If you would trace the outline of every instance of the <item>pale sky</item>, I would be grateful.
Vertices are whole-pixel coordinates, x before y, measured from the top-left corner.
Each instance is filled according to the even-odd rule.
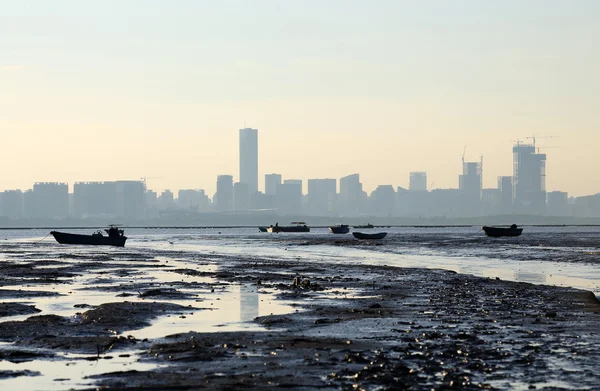
[[[147,185],[153,189],[203,188],[212,197],[218,173],[238,176],[238,129],[248,126],[259,129],[259,188],[264,189],[264,174],[276,172],[289,179],[336,178],[358,172],[368,193],[381,183],[407,187],[409,171],[426,171],[432,188],[457,187],[464,145],[468,161],[484,156],[484,187],[495,187],[497,175],[512,175],[512,142],[537,134],[539,147],[547,154],[547,189],[568,191],[573,196],[600,192],[599,167],[596,152],[600,137],[600,0],[470,0],[286,1],[52,0],[0,0],[0,189],[30,188],[35,181],[88,181],[150,178]]]

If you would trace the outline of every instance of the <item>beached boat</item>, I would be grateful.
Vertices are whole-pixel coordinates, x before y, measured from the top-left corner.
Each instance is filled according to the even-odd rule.
[[[499,227],[483,226],[482,229],[488,237],[515,237],[521,235],[523,228],[518,228],[516,224],[514,224],[509,227]]]
[[[310,228],[307,226],[305,222],[291,222],[291,226],[279,226],[277,222],[275,226],[272,225],[267,228],[268,233],[269,232],[275,233],[284,232],[310,232]]]
[[[377,240],[385,238],[387,234],[387,232],[383,232],[370,234],[358,232],[352,232],[353,236],[358,239],[367,240]]]
[[[372,224],[368,223],[364,225],[359,225],[353,226],[353,228],[358,229],[371,229],[375,227]]]
[[[105,236],[100,230],[90,235],[66,233],[57,231],[51,231],[51,233],[58,243],[62,244],[83,245],[106,245],[122,247],[124,246],[127,239],[124,235],[124,231],[113,226],[110,226],[110,228],[105,230],[108,236]]]
[[[349,225],[341,224],[337,224],[339,225],[331,226],[329,228],[330,232],[336,234],[345,234],[349,232],[351,230],[350,229]]]

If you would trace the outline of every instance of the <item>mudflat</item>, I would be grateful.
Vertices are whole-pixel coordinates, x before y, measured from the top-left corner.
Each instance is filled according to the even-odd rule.
[[[600,305],[593,293],[581,290],[476,277],[440,270],[352,265],[212,255],[206,259],[172,261],[123,252],[114,254],[33,260],[13,259],[0,264],[0,341],[5,342],[0,351],[0,359],[12,362],[59,361],[64,353],[78,353],[80,360],[110,360],[134,349],[134,360],[154,365],[148,370],[111,371],[86,377],[79,388],[93,390],[280,389],[416,390],[427,389],[595,389],[600,387],[596,366],[600,359],[600,339],[597,332]],[[147,327],[164,317],[182,317],[211,309],[206,296],[215,297],[238,283],[271,295],[294,308],[287,313],[255,317],[255,330],[203,332],[197,330],[151,338],[136,338],[127,333]],[[101,294],[102,303],[76,303],[71,316],[38,311],[36,299],[69,294],[64,288],[76,284],[75,288],[97,298]],[[32,370],[12,371],[0,371],[0,379],[40,375]],[[150,272],[174,276],[167,282],[147,278]]]

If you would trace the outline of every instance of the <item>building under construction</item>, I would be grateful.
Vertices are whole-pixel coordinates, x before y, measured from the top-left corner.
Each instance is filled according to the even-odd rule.
[[[482,160],[479,162],[465,162],[463,157],[462,169],[463,167],[462,175],[459,175],[459,186],[462,208],[461,214],[465,216],[479,216],[482,212],[481,198],[482,190]]]
[[[546,170],[546,155],[537,152],[534,139],[533,144],[524,144],[517,142],[513,147],[513,199],[515,212],[526,214],[544,214],[546,209],[546,188],[545,184]]]

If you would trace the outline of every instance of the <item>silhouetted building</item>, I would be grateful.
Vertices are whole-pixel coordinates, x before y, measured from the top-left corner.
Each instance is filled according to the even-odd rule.
[[[167,189],[162,192],[158,198],[158,203],[159,209],[164,210],[173,209],[175,205],[174,195],[173,192],[168,189]]]
[[[73,187],[73,193],[72,197],[73,201],[72,216],[78,218],[101,217],[115,217],[117,214],[117,194],[115,182],[76,182]]]
[[[146,213],[145,200],[146,202],[145,191],[145,186],[143,181],[116,181],[117,217],[126,219],[123,221],[133,221],[145,218]]]
[[[0,194],[0,216],[6,217],[10,219],[21,219],[24,214],[24,199],[23,194],[21,190],[6,190]]]
[[[490,188],[488,189],[482,189],[481,204],[482,202],[483,215],[496,215],[500,214],[500,207],[501,193],[499,189],[495,188]]]
[[[537,153],[535,145],[519,143],[513,146],[513,199],[516,212],[530,214],[544,214],[546,207],[545,171],[546,163],[546,155]]]
[[[286,180],[277,187],[276,196],[277,213],[284,215],[303,215],[302,203],[303,199],[302,188],[302,180]]]
[[[339,200],[340,212],[345,215],[355,216],[360,214],[363,208],[364,193],[363,192],[359,174],[353,174],[340,178],[340,187]]]
[[[197,212],[203,211],[207,211],[210,201],[204,190],[200,189],[182,189],[178,191],[177,204],[180,208]]]
[[[154,191],[150,190],[146,190],[144,194],[146,209],[146,218],[154,218],[158,216],[158,194]]]
[[[249,187],[247,183],[239,182],[234,183],[234,211],[246,211],[250,210],[250,198]]]
[[[396,198],[396,193],[392,185],[380,185],[371,193],[370,198],[371,214],[375,216],[387,217],[391,217],[394,213]]]
[[[240,183],[246,183],[250,194],[258,192],[258,144],[257,129],[247,128],[239,130],[239,173]]]
[[[429,196],[430,200],[428,212],[428,217],[446,217],[448,218],[460,216],[461,194],[459,189],[433,189]]]
[[[411,172],[409,178],[409,191],[427,191],[427,172]]]
[[[512,213],[513,209],[513,186],[512,177],[508,176],[498,176],[498,188],[500,195],[498,210],[498,214],[508,215]]]
[[[475,162],[463,162],[463,173],[459,177],[459,187],[462,207],[461,216],[481,216],[481,201],[482,179],[482,164]]]
[[[307,213],[312,216],[329,216],[335,214],[335,202],[337,194],[337,183],[336,179],[309,179],[308,182],[307,209],[308,209]]]
[[[567,192],[556,191],[552,191],[547,193],[547,214],[551,216],[567,216],[569,213],[568,196]]]
[[[68,217],[69,213],[69,196],[67,183],[60,183],[44,182],[44,183],[34,183],[30,202],[32,203],[27,205],[29,209],[26,212],[30,217],[46,219],[63,219]]]
[[[579,197],[574,198],[574,212],[575,216],[580,217],[600,217],[600,193],[597,194]]]
[[[276,195],[278,186],[282,183],[282,178],[281,174],[271,173],[273,174],[265,174],[265,195],[264,202],[267,206],[267,208],[276,208]]]
[[[217,179],[217,190],[214,199],[215,207],[216,211],[221,212],[229,212],[233,210],[233,177],[230,175],[219,175]]]

